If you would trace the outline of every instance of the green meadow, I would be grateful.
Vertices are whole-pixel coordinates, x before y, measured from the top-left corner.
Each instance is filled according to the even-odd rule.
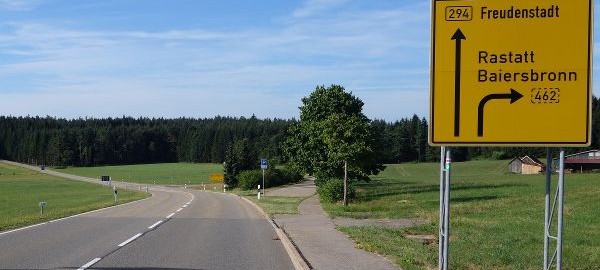
[[[67,173],[95,178],[98,178],[102,175],[110,175],[113,181],[121,181],[137,183],[168,185],[173,185],[196,184],[209,183],[208,176],[212,173],[223,173],[223,168],[222,164],[177,163],[161,163],[159,164],[147,164],[133,165],[111,166],[87,167],[70,167],[63,169],[53,169],[59,172]]]
[[[257,190],[245,190],[235,189],[230,192],[232,192],[240,196],[243,196],[256,204],[261,207],[265,213],[271,216],[275,214],[298,214],[298,207],[301,202],[307,198],[301,197],[294,197],[272,196],[264,196],[259,200],[257,196]],[[267,188],[267,192],[271,189]]]
[[[541,269],[543,261],[543,238],[545,179],[543,175],[518,175],[508,173],[507,161],[472,161],[460,163],[453,163],[451,189],[451,228],[449,264],[451,269]],[[379,227],[341,227],[340,229],[356,241],[358,247],[388,256],[404,269],[428,269],[437,268],[437,243],[426,245],[409,240],[404,236],[417,234],[438,235],[439,181],[439,163],[433,163],[390,165],[369,183],[357,183],[358,198],[347,207],[337,204],[323,204],[329,215],[358,218],[425,218],[430,224],[408,229],[386,229]],[[565,178],[565,197],[563,255],[564,269],[598,269],[600,263],[600,174],[567,174]],[[553,175],[552,195],[554,193],[557,176]]]
[[[113,191],[108,188],[98,185],[77,181],[62,179],[33,171],[0,163],[0,231],[12,229],[72,215],[96,209],[114,205]],[[122,189],[119,193],[119,203],[124,203],[148,197],[150,194]],[[39,201],[47,202],[43,216],[40,212]]]

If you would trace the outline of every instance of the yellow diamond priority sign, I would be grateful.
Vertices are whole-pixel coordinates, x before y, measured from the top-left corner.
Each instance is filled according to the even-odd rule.
[[[432,9],[432,44],[430,124],[429,136],[431,145],[453,145],[546,146],[589,146],[591,138],[591,76],[593,5],[592,0],[473,0],[469,1],[433,0]]]

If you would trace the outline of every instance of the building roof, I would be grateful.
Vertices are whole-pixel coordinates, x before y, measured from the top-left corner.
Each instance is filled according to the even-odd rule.
[[[600,155],[596,155],[595,154],[593,158],[580,158],[579,156],[591,153],[600,153],[600,150],[594,149],[595,150],[590,150],[576,153],[568,155],[565,156],[565,164],[600,164]],[[553,160],[558,163],[559,159],[560,158],[554,158]]]
[[[537,158],[532,156],[527,155],[521,158],[520,158],[524,164],[539,166],[543,167],[545,166],[543,162],[542,162],[538,159]]]
[[[513,159],[509,162],[509,164],[516,160],[518,160],[525,164],[530,165],[536,166],[545,167],[545,164],[535,157],[534,157],[528,155],[521,157],[517,157]]]
[[[600,150],[594,149],[595,150],[590,150],[576,153],[568,155],[565,156],[565,159],[571,157],[580,155],[594,152],[600,152]],[[557,159],[559,158],[554,158]]]
[[[600,159],[565,159],[565,164],[600,164]]]

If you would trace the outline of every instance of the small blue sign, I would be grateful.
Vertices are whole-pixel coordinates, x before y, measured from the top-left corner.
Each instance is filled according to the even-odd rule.
[[[267,169],[268,165],[268,160],[266,159],[261,159],[260,163],[261,167],[261,169]]]

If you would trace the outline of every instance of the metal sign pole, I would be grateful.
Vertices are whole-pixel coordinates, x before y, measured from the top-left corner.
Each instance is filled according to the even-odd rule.
[[[444,244],[443,258],[444,256],[443,270],[448,270],[449,247],[450,225],[449,220],[450,222],[450,182],[451,176],[450,178],[451,170],[451,150],[447,149],[446,153],[445,166],[445,176],[444,187],[445,185],[444,194],[444,241],[443,246]]]
[[[440,180],[439,203],[439,225],[438,244],[439,248],[438,257],[438,269],[442,269],[444,263],[444,259],[443,255],[444,251],[443,245],[444,233],[444,191],[445,169],[445,154],[446,148],[442,145],[440,152]]]
[[[549,256],[550,234],[549,229],[551,221],[550,218],[551,214],[550,205],[551,179],[552,171],[553,171],[552,166],[552,150],[548,146],[547,150],[546,169],[546,175],[545,198],[545,205],[544,240],[544,270],[549,269]]]
[[[560,149],[559,167],[558,169],[559,177],[554,198],[551,206],[550,201],[551,179],[550,175],[551,173],[551,162],[552,164],[550,150],[548,150],[547,172],[546,177],[546,198],[545,203],[546,209],[545,214],[544,261],[544,270],[548,270],[552,268],[554,262],[556,262],[556,269],[558,270],[562,269],[562,252],[563,230],[564,191],[564,149]],[[557,209],[557,225],[556,236],[551,235],[550,229],[552,225],[555,209]],[[551,258],[550,255],[550,240],[556,240],[556,247]]]
[[[262,193],[264,197],[265,191],[265,169],[262,169]]]
[[[558,188],[558,199],[559,203],[558,210],[558,224],[557,247],[557,269],[558,270],[562,269],[562,249],[563,223],[564,189],[564,155],[565,157],[564,149],[560,148],[560,153],[559,176],[557,190]]]
[[[451,159],[451,151],[445,147],[441,147],[440,176],[440,201],[439,242],[438,269],[443,270],[448,270],[448,263],[449,229],[450,225],[449,224],[450,219],[449,215],[450,211],[450,181]]]

